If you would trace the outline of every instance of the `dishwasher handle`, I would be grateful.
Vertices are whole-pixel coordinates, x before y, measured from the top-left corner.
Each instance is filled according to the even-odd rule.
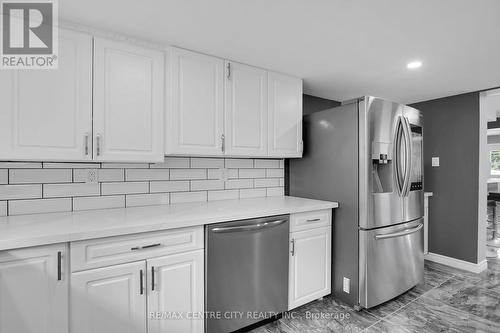
[[[288,221],[286,220],[288,219],[280,219],[280,220],[261,222],[263,223],[249,224],[237,226],[221,227],[215,227],[211,229],[212,232],[217,233],[239,232],[242,231],[253,231],[272,227],[280,225]]]

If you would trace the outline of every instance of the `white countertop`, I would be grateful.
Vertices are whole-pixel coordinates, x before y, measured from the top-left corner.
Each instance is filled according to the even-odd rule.
[[[168,205],[98,210],[75,212],[42,214],[0,217],[0,250],[10,249],[112,236],[193,226],[197,226],[214,223],[268,216],[334,208],[338,207],[338,203],[285,196],[283,197],[269,197],[233,200],[175,204]]]

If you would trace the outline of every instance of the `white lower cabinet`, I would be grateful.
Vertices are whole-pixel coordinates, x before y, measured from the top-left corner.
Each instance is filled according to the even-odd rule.
[[[71,333],[107,333],[111,332],[134,333],[146,332],[146,299],[144,281],[146,270],[146,265],[144,261],[129,263],[74,273],[71,278]]]
[[[151,275],[150,287],[148,293],[148,333],[170,332],[202,333],[204,329],[203,313],[204,305],[204,250],[197,251],[173,255],[147,260],[148,271]],[[168,319],[161,316],[175,313],[179,313],[178,318]]]
[[[106,333],[110,332],[149,333],[169,332],[176,333],[202,333],[204,329],[203,313],[204,309],[204,260],[203,239],[197,236],[204,231],[202,227],[169,230],[155,233],[144,233],[143,238],[139,235],[112,237],[107,239],[76,242],[71,244],[72,256],[78,264],[78,258],[98,254],[106,265],[101,267],[73,272],[71,276],[71,333]],[[191,236],[192,242],[185,242],[183,236]],[[78,270],[86,265],[77,265],[72,268]],[[116,257],[116,265],[112,261],[112,257]],[[122,263],[128,257],[130,262]],[[99,257],[94,257],[97,265]]]
[[[290,235],[290,244],[289,281],[289,310],[330,294],[331,290],[331,224],[327,227],[321,227],[308,230],[293,232]]]
[[[68,329],[68,268],[67,251],[65,243],[46,246],[23,249],[0,251],[0,333],[66,333]]]

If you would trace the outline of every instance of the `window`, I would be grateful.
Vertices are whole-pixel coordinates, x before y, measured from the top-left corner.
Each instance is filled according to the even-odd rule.
[[[490,174],[493,176],[500,176],[500,150],[491,150],[490,153]]]

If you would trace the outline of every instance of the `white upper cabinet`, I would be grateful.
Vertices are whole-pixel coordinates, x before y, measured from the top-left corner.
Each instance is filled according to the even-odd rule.
[[[269,123],[269,129],[268,133],[269,137],[269,157],[302,157],[302,80],[281,74],[270,72],[268,74],[268,86],[269,90],[268,101]]]
[[[267,156],[268,145],[267,140],[268,107],[267,102],[267,71],[254,67],[242,64],[226,61],[225,97],[225,154],[235,156],[252,156],[263,157]]]
[[[170,48],[169,65],[167,69],[167,74],[169,78],[167,98],[170,100],[167,108],[166,131],[166,153],[184,155],[209,155],[213,156],[222,155],[223,115],[223,96],[224,60],[176,48]]]
[[[68,333],[68,261],[65,244],[53,245],[5,251],[0,251],[0,333]]]
[[[164,153],[163,140],[164,60],[164,56],[162,52],[128,44],[99,38],[94,38],[94,100],[93,109],[94,125],[93,129],[94,143],[94,159],[101,161],[162,161]]]
[[[48,70],[3,70],[0,76],[0,159],[21,160],[88,160],[92,158],[91,138],[92,134],[92,36],[61,29],[59,33],[59,64],[58,69]]]

